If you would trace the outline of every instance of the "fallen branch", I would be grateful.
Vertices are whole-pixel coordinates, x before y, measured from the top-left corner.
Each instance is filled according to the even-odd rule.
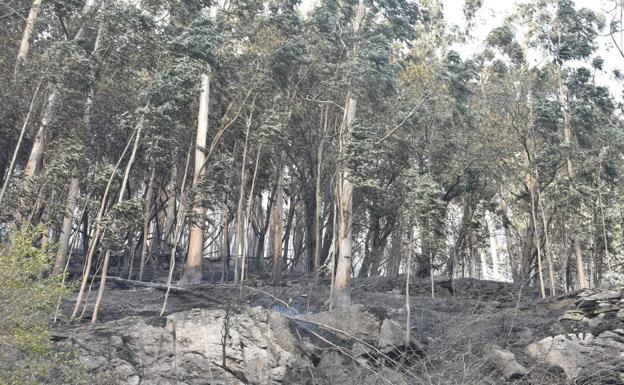
[[[193,296],[220,304],[225,304],[224,302],[206,294],[200,291],[184,288],[177,286],[169,286],[165,284],[130,280],[122,278],[108,276],[107,280],[126,287],[141,287],[150,288],[166,292],[168,289],[173,293]],[[93,277],[101,280],[101,276],[97,275]]]

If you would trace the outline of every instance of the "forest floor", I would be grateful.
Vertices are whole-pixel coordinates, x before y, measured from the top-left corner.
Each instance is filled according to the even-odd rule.
[[[121,384],[236,384],[243,383],[326,384],[524,384],[623,384],[624,341],[623,296],[617,297],[608,322],[594,322],[598,314],[582,314],[578,299],[585,295],[602,295],[602,291],[579,293],[544,300],[532,289],[506,283],[470,279],[436,280],[432,299],[430,280],[410,282],[410,312],[411,344],[402,346],[407,316],[405,308],[405,277],[357,279],[352,281],[353,310],[335,315],[326,311],[330,284],[328,279],[300,277],[285,279],[282,285],[272,286],[269,281],[252,277],[242,289],[232,284],[204,284],[187,291],[170,294],[164,318],[160,316],[164,295],[162,290],[146,287],[132,287],[123,282],[110,282],[96,328],[89,325],[95,293],[91,293],[88,305],[80,321],[71,323],[65,319],[75,305],[70,299],[63,305],[61,321],[53,326],[52,334],[60,348],[78,348],[81,361],[93,371],[106,369],[119,376],[113,382]],[[360,331],[369,319],[377,320],[376,328],[396,342],[392,349],[366,338],[368,332]],[[539,343],[555,336],[574,336],[575,345],[560,344],[561,352],[550,348],[538,355]],[[264,377],[250,369],[250,356],[256,357],[272,371]],[[287,329],[291,343],[268,348]],[[210,372],[212,380],[200,380],[209,362],[219,373]],[[231,329],[240,335],[233,341],[219,339]],[[601,332],[619,333],[607,341],[597,340]],[[206,327],[203,335],[196,335],[191,322]],[[229,363],[219,366],[220,345]],[[194,339],[201,339],[207,350],[191,346]],[[111,352],[101,345],[113,345],[119,335],[119,346]],[[356,376],[356,372],[375,373],[375,379]],[[264,329],[271,330],[264,341],[251,334],[264,334]],[[502,365],[492,352],[504,351]],[[271,321],[275,316],[288,320],[284,324]],[[229,323],[231,313],[238,321],[236,327]],[[167,374],[167,367],[176,367],[175,375]],[[308,328],[310,322],[324,330]],[[163,341],[169,341],[172,347],[162,347]],[[592,332],[596,341],[585,340]],[[213,341],[212,351],[208,351],[209,341]],[[258,322],[258,310],[264,318]],[[135,332],[136,324],[144,325]]]

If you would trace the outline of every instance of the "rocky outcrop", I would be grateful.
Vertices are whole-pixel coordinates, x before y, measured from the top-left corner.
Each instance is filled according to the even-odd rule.
[[[613,384],[624,383],[624,368],[622,364],[624,360],[624,329],[618,329],[614,331],[606,331],[597,336],[587,333],[559,335],[545,338],[527,347],[527,353],[535,359],[544,361],[550,365],[561,368],[570,382],[574,381],[575,384]]]
[[[527,346],[526,350],[529,355],[537,360],[542,360],[551,365],[561,368],[570,382],[577,384],[624,384],[624,301],[621,289],[602,290],[597,289],[584,291],[578,294],[575,303],[575,308],[567,311],[559,319],[562,328],[568,332],[544,338]]]
[[[312,380],[317,384],[370,384],[385,383],[392,377],[395,384],[410,383],[394,361],[396,357],[387,355],[404,344],[405,330],[394,321],[378,317],[361,306],[356,305],[348,308],[295,317],[259,307],[245,308],[199,309],[175,313],[163,318],[132,316],[94,326],[82,326],[74,329],[59,342],[60,346],[74,350],[85,368],[91,372],[107,372],[114,376],[116,384],[140,385],[259,384],[305,384]],[[379,357],[387,357],[392,365],[384,365]]]
[[[119,384],[247,384],[277,384],[282,382],[287,370],[295,369],[307,363],[288,329],[288,321],[279,314],[268,312],[261,308],[253,308],[238,312],[226,309],[194,310],[176,313],[164,318],[147,319],[140,317],[129,317],[92,327],[82,327],[75,329],[70,337],[62,343],[77,348],[79,359],[86,368],[92,371],[110,371],[115,375]]]

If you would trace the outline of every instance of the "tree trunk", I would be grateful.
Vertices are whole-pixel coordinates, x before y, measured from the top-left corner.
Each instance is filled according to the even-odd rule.
[[[327,260],[331,250],[333,237],[334,227],[334,223],[333,219],[334,215],[334,207],[333,203],[329,203],[329,208],[327,218],[327,223],[324,237],[323,238],[323,245],[321,251],[320,262],[322,266]]]
[[[170,238],[176,222],[176,192],[177,170],[177,166],[175,163],[172,167],[171,177],[167,189],[169,192],[169,196],[166,203],[167,204],[166,211],[166,218],[161,238],[159,244],[159,248],[158,252],[159,256],[165,252],[164,248],[169,244],[169,238]]]
[[[149,257],[148,254],[150,249],[149,244],[149,237],[153,203],[154,187],[156,169],[154,160],[152,160],[151,165],[152,170],[151,170],[145,201],[145,216],[143,228],[143,239],[142,246],[138,280],[141,281],[143,280],[144,267],[146,263],[146,259]],[[132,274],[131,270],[129,274]]]
[[[205,155],[203,151],[207,144],[210,91],[211,70],[208,66],[207,73],[203,74],[200,95],[197,130],[196,131],[194,168],[195,168],[192,186],[197,186],[204,173],[203,165],[205,161]],[[202,262],[204,242],[203,228],[198,224],[194,222],[190,226],[190,232],[185,270],[183,275],[179,284],[186,285],[200,284],[202,280]],[[197,218],[203,222],[205,214],[205,209],[200,205],[193,203],[193,210]]]
[[[247,125],[241,165],[239,187],[239,199],[237,209],[235,233],[235,248],[236,252],[235,257],[235,283],[242,283],[242,273],[244,269],[242,265],[244,262],[245,242],[245,238],[244,234],[246,234],[244,212],[245,180],[246,165],[248,149],[250,129],[250,125]]]
[[[316,236],[315,229],[316,203],[315,190],[306,188],[304,191],[305,223],[305,250],[304,273],[309,273],[314,270],[315,250],[316,246],[315,242]]]
[[[349,283],[351,278],[352,264],[352,201],[353,187],[349,177],[349,172],[344,161],[340,167],[337,180],[338,188],[337,194],[339,203],[338,214],[338,248],[339,252],[332,300],[333,306],[338,307],[350,306],[350,296]],[[346,154],[348,131],[355,115],[356,104],[356,100],[351,97],[351,93],[349,92],[347,98],[342,126],[340,130],[340,148],[341,158]]]
[[[539,189],[537,191],[538,204],[540,211],[541,218],[544,231],[545,243],[545,252],[547,261],[549,278],[550,294],[552,296],[556,296],[556,283],[554,274],[553,257],[550,246],[549,227],[548,221],[546,217],[542,195]]]
[[[273,218],[272,223],[272,239],[274,243],[273,250],[273,280],[274,284],[278,284],[281,282],[283,266],[282,245],[283,223],[283,193],[284,169],[282,161],[285,155],[282,151],[278,172],[275,202],[272,209],[272,214]]]
[[[127,187],[130,172],[133,165],[141,136],[141,132],[143,125],[143,120],[141,120],[139,125],[131,154],[123,176],[121,187],[119,191],[117,204],[121,203],[124,199],[124,193]],[[102,266],[101,278],[96,301],[94,307],[91,324],[95,324],[97,322],[99,310],[103,297],[105,291],[107,274],[111,251],[108,249],[105,255]]]
[[[63,219],[63,223],[59,240],[59,245],[56,257],[55,266],[54,264],[53,274],[59,274],[64,267],[69,245],[72,227],[73,219],[77,198],[79,191],[79,179],[75,176],[71,178],[69,188],[66,207]]]
[[[517,263],[517,259],[515,255],[514,248],[513,239],[511,231],[511,221],[508,214],[509,210],[508,207],[507,202],[503,194],[502,187],[502,183],[498,180],[498,191],[500,207],[500,214],[505,236],[506,247],[508,256],[513,280],[517,281],[518,272]]]
[[[538,271],[540,290],[542,298],[546,298],[544,283],[543,275],[542,256],[539,237],[538,235],[539,233],[537,226],[536,214],[535,205],[535,196],[534,191],[535,181],[529,180],[528,185],[530,191],[531,199],[531,218],[533,229],[534,234],[536,234],[536,237],[534,237],[535,246],[537,251],[537,261]]]
[[[322,222],[321,213],[321,193],[322,171],[322,161],[324,137],[326,130],[327,132],[328,118],[328,108],[321,108],[321,117],[323,120],[322,125],[323,129],[319,135],[317,149],[316,165],[315,204],[314,229],[315,240],[314,257],[314,271],[319,272],[321,265],[321,220]],[[323,110],[325,110],[324,119],[323,118]]]
[[[400,268],[401,259],[402,253],[402,238],[399,227],[396,227],[392,233],[391,237],[391,241],[390,256],[389,255],[386,271],[386,276],[390,277],[398,275]]]
[[[0,192],[0,207],[3,207],[2,202],[11,178],[15,165],[17,157],[20,151],[22,142],[30,119],[36,98],[41,85],[41,83],[39,83],[34,93],[30,103],[28,112],[24,120],[16,146],[14,150],[8,170],[4,179],[2,189]]]
[[[253,204],[253,200],[257,175],[262,146],[261,143],[258,147],[253,176],[249,194],[248,201],[245,213],[245,221],[247,232],[247,237],[245,243],[244,257],[241,266],[241,283],[245,278],[245,269],[250,250],[252,250],[254,246],[252,242],[253,230],[251,216],[252,218],[251,212]],[[248,133],[252,123],[252,111],[250,113],[247,121]],[[253,105],[256,103],[252,103],[252,110],[253,112]]]
[[[350,127],[355,116],[356,106],[356,101],[353,97],[351,90],[348,90],[346,98],[343,117],[339,132],[339,154],[341,161],[337,177],[338,215],[338,259],[331,301],[334,306],[344,307],[350,305],[351,299],[349,283],[351,278],[352,266],[352,201],[353,187],[349,177],[349,172],[344,160],[347,150]],[[354,16],[353,27],[354,35],[358,33],[366,13],[366,8],[363,0],[359,0]],[[352,52],[357,52],[357,46],[353,46]]]
[[[33,0],[22,36],[18,53],[14,68],[13,74],[13,78],[16,78],[20,67],[26,59],[28,55],[29,51],[31,37],[33,32],[39,10],[42,4],[42,0]]]
[[[258,153],[256,156],[256,162],[254,166],[254,172],[251,178],[251,187],[249,190],[249,197],[247,201],[247,205],[245,212],[243,231],[241,235],[241,240],[245,240],[243,244],[242,253],[240,283],[241,281],[241,296],[243,288],[242,283],[245,279],[245,271],[251,242],[250,238],[251,234],[251,211],[253,203],[254,191],[256,184],[256,178],[258,175],[258,165],[262,151],[262,142],[258,147]],[[249,115],[247,118],[247,131],[245,134],[245,147],[243,155],[243,166],[241,180],[241,186],[244,186],[245,164],[245,158],[248,152],[249,138],[249,133],[251,128],[253,112],[256,102],[255,98],[251,104]],[[244,191],[241,187],[241,193]]]
[[[429,219],[425,217],[421,221],[420,233],[421,237],[421,252],[417,256],[417,268],[415,272],[415,275],[420,278],[426,278],[432,273],[431,256],[436,254],[433,249],[434,248],[432,236],[432,232],[430,228],[430,223]]]
[[[39,175],[43,167],[43,162],[47,132],[47,128],[52,118],[55,116],[59,97],[58,92],[56,87],[54,87],[51,92],[47,100],[47,104],[32,147],[25,171],[25,175],[28,177]]]
[[[493,214],[489,210],[485,214],[486,218],[489,238],[490,253],[492,261],[492,280],[500,280],[499,265],[498,242],[496,234],[496,220]]]
[[[81,286],[77,298],[76,303],[70,320],[74,320],[80,308],[86,287],[87,282],[90,274],[93,257],[101,231],[101,222],[106,206],[111,186],[117,171],[121,163],[132,143],[135,135],[139,137],[141,125],[139,129],[134,131],[113,170],[107,184],[102,197],[97,217],[95,223],[95,233],[89,245],[85,260],[85,265],[81,282]],[[85,228],[88,229],[88,228],[87,215],[85,215]],[[85,234],[85,238],[88,238],[88,234]]]
[[[228,202],[226,196],[223,213],[223,267],[222,282],[224,283],[228,281],[229,272],[230,268],[230,253],[229,230],[230,225],[229,220],[229,209]]]
[[[289,206],[285,229],[283,238],[284,244],[282,256],[282,269],[288,259],[290,244],[291,235],[295,213],[297,202],[298,202],[296,194],[294,192],[294,183],[292,183],[290,190]]]
[[[564,120],[563,135],[563,141],[568,151],[571,145],[572,131],[572,121],[565,88],[562,79],[562,69],[560,64],[557,70],[557,79],[559,91],[559,100],[562,107],[562,111]],[[585,271],[583,259],[580,242],[580,237],[577,229],[573,227],[571,229],[576,259],[577,275],[578,284],[580,289],[586,288],[586,284]],[[575,176],[573,165],[569,152],[566,156],[566,168],[567,174],[571,184]]]

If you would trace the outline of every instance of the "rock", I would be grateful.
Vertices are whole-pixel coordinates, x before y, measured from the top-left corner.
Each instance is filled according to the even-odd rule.
[[[327,311],[314,314],[308,314],[296,316],[295,318],[315,325],[344,336],[360,339],[369,343],[377,343],[381,320],[373,314],[367,311],[365,305],[352,305],[347,307],[339,307],[331,311]]]
[[[495,345],[493,345],[488,348],[488,359],[497,369],[507,381],[517,379],[523,378],[529,374],[528,370],[517,362],[514,354],[507,350],[503,349]]]
[[[622,290],[600,290],[598,291],[589,291],[579,294],[579,298],[575,302],[578,308],[582,309],[586,312],[591,312],[601,307],[609,307],[611,302],[617,302],[622,296]]]
[[[384,319],[381,324],[379,332],[378,342],[377,344],[380,350],[385,353],[394,349],[401,346],[405,345],[406,332],[405,328],[400,325],[395,321],[390,319]]]
[[[396,349],[400,349],[405,347],[406,329],[402,325],[391,319],[384,319],[381,323],[377,345],[380,351],[385,354]],[[424,351],[423,346],[411,335],[410,342],[410,349],[416,352],[420,353]]]
[[[527,354],[537,360],[542,360],[552,366],[558,367],[562,369],[570,382],[588,373],[592,373],[602,367],[617,367],[617,363],[624,359],[624,330],[618,329],[614,331],[607,331],[595,336],[589,333],[565,334],[548,337],[527,346]]]
[[[619,299],[622,297],[622,291],[620,290],[603,290],[599,292],[588,296],[583,298],[586,301],[594,300],[597,301],[609,301]]]
[[[141,317],[129,317],[92,327],[78,327],[72,339],[62,342],[77,348],[81,362],[89,371],[107,370],[113,365],[118,384],[135,385],[187,383],[192,384],[205,384],[208,378],[210,383],[229,384],[281,384],[286,372],[308,363],[303,358],[294,337],[290,332],[287,319],[277,313],[271,313],[261,308],[251,308],[236,313],[220,309],[187,311],[173,314],[165,318],[163,323],[149,325]],[[226,366],[222,366],[225,344]]]
[[[560,320],[564,320],[575,321],[579,322],[585,320],[586,316],[584,312],[579,310],[569,310],[560,317]]]

